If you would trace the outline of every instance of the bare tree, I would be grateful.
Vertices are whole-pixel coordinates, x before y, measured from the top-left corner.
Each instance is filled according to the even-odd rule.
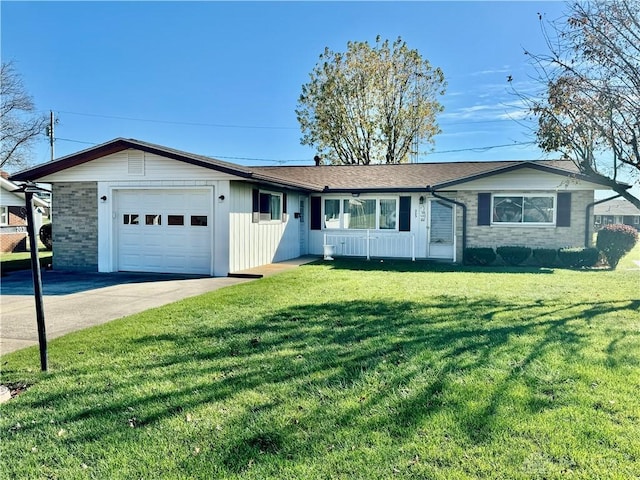
[[[546,152],[560,152],[575,163],[583,173],[596,177],[639,208],[640,201],[617,182],[623,172],[640,181],[640,0],[612,0],[605,2],[579,2],[571,4],[567,18],[550,24],[547,30],[545,20],[539,16],[549,50],[547,54],[535,54],[527,52],[536,68],[545,87],[546,92],[542,99],[530,102],[532,113],[536,116],[538,123],[536,134],[539,146]]]
[[[326,48],[310,76],[310,82],[303,85],[296,112],[303,134],[301,144],[313,146],[332,163],[350,164],[395,163],[407,162],[414,144],[420,141],[433,144],[433,136],[439,132],[435,117],[443,109],[436,96],[444,94],[446,85],[443,73],[421,57],[417,50],[411,50],[400,37],[391,45],[387,39],[383,43],[378,36],[374,48],[366,42],[348,42],[346,53],[336,53]]]
[[[18,168],[26,166],[29,162],[28,155],[31,147],[37,136],[43,133],[47,120],[46,116],[37,113],[32,97],[26,91],[21,76],[16,70],[12,62],[3,62],[1,66],[0,79],[0,168],[7,166]]]

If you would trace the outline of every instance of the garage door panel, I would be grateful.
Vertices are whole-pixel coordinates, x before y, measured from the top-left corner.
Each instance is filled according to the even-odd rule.
[[[119,190],[116,194],[118,211],[115,217],[117,235],[118,269],[129,271],[143,271],[163,273],[187,273],[210,274],[212,254],[212,191],[206,189],[186,190],[157,190],[141,189],[139,190]],[[191,226],[191,216],[200,216],[200,226]]]

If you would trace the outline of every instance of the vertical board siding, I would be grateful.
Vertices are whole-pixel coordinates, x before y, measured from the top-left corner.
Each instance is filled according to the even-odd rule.
[[[292,215],[283,215],[285,222],[253,222],[254,195],[252,186],[240,183],[232,182],[231,186],[230,237],[230,260],[229,271],[234,272],[271,263],[300,257],[299,220]],[[299,195],[289,193],[286,197],[287,204],[286,211],[294,211],[299,200]]]

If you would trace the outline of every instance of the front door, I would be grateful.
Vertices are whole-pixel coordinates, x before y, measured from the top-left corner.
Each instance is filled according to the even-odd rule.
[[[429,219],[428,258],[445,259],[454,259],[454,227],[455,209],[454,205],[444,201],[434,199],[429,202]]]

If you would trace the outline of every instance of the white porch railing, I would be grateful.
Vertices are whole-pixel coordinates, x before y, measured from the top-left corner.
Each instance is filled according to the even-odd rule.
[[[369,259],[372,257],[395,257],[406,258],[410,257],[412,261],[415,261],[415,235],[410,233],[392,232],[387,232],[376,230],[368,230],[364,231],[359,231],[339,233],[324,233],[324,245],[333,245],[336,256],[363,256]]]

